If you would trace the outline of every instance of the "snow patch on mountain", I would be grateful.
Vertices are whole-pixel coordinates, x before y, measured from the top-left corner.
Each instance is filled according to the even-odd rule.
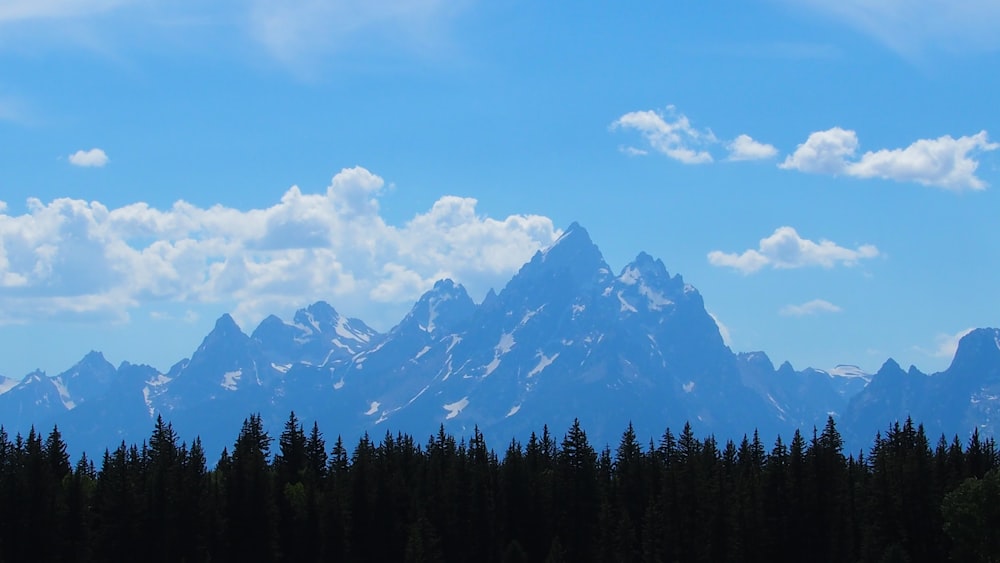
[[[72,410],[76,405],[69,391],[64,383],[58,378],[52,380],[58,391],[60,400],[67,410]]]
[[[648,299],[649,307],[652,310],[661,310],[664,308],[674,304],[674,302],[666,297],[661,293],[651,288],[644,283],[639,286],[639,292]]]
[[[512,348],[515,344],[513,333],[506,333],[506,332],[501,335],[498,345],[496,347],[497,352],[502,355],[508,353]]]
[[[0,377],[0,396],[4,393],[15,387],[20,383],[18,380],[11,378]]]
[[[545,368],[552,364],[559,355],[558,351],[551,357],[547,356],[541,351],[535,356],[539,358],[539,362],[526,376],[530,378],[535,376],[542,372]]]
[[[444,418],[448,419],[452,419],[458,416],[461,412],[464,409],[468,406],[469,402],[468,397],[464,397],[461,399],[453,403],[443,405],[443,407],[449,414]]]
[[[641,278],[641,274],[637,267],[632,266],[628,266],[625,270],[619,278],[618,278],[621,283],[628,285],[633,285]]]
[[[242,378],[242,368],[235,371],[226,372],[223,376],[223,380],[221,386],[225,389],[231,391],[236,391],[239,382]]]
[[[493,373],[500,365],[501,361],[499,356],[495,356],[485,367],[485,371],[483,377],[487,377]]]
[[[635,307],[626,300],[623,295],[624,291],[618,291],[617,296],[621,306],[620,311],[623,312],[628,312],[637,313],[638,311]]]

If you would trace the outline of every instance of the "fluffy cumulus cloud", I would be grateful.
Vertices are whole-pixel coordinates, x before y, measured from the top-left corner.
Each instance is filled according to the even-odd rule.
[[[649,110],[628,112],[611,124],[612,129],[631,129],[641,133],[651,148],[685,164],[697,164],[713,162],[713,156],[702,147],[718,141],[710,130],[700,130],[693,127],[686,116],[677,112],[675,106],[668,106],[666,113]]]
[[[976,158],[980,153],[999,149],[1000,144],[990,142],[986,130],[973,135],[956,138],[947,135],[934,139],[920,139],[903,149],[884,149],[866,152],[857,158],[859,144],[856,132],[835,127],[828,130],[815,132],[778,166],[785,169],[817,174],[840,175],[861,178],[878,178],[902,182],[912,182],[956,191],[985,189],[987,184],[975,175],[980,161]]]
[[[699,129],[694,127],[688,117],[681,113],[672,104],[663,112],[651,110],[628,112],[610,124],[613,131],[618,129],[633,130],[640,133],[650,148],[684,164],[701,164],[710,163],[716,160],[709,149],[724,144],[729,153],[728,160],[736,161],[768,159],[777,154],[777,148],[755,140],[748,135],[742,134],[732,141],[724,142],[717,138],[710,129]],[[641,156],[649,153],[645,149],[630,146],[619,148],[622,152],[631,156]]]
[[[799,145],[793,154],[789,155],[779,167],[785,169],[810,173],[836,175],[846,173],[847,160],[855,155],[858,145],[856,132],[835,127],[828,130],[811,133],[805,142]]]
[[[380,214],[378,199],[385,181],[362,167],[342,170],[323,193],[305,193],[293,185],[274,206],[244,211],[219,205],[203,209],[180,200],[164,211],[140,202],[111,210],[100,203],[65,198],[46,203],[32,198],[24,215],[9,214],[6,204],[0,204],[0,323],[42,318],[126,318],[129,309],[139,304],[174,303],[232,303],[241,317],[248,320],[281,307],[302,306],[315,299],[369,303],[409,303],[440,279],[448,276],[466,285],[474,296],[505,282],[536,250],[554,241],[559,233],[548,217],[516,214],[499,220],[477,214],[475,199],[450,196],[440,198],[431,209],[398,226],[387,224]]]
[[[842,311],[842,308],[828,301],[821,299],[816,299],[797,305],[788,305],[780,309],[779,314],[786,316],[802,316],[813,315],[821,313],[838,313]]]
[[[107,155],[101,148],[94,148],[89,150],[79,150],[68,157],[69,162],[74,166],[85,167],[103,167],[110,161]]]
[[[781,226],[773,234],[761,240],[757,249],[749,249],[741,253],[728,253],[716,250],[708,253],[708,260],[712,265],[733,268],[745,274],[754,273],[765,267],[785,269],[815,266],[830,268],[840,265],[851,266],[863,259],[870,259],[879,255],[878,249],[873,245],[865,244],[853,249],[841,246],[829,240],[814,241],[800,237],[794,228],[787,226]]]
[[[778,154],[777,148],[769,144],[758,142],[748,135],[742,134],[726,145],[729,151],[729,160],[737,161],[748,160],[759,160],[772,158]]]

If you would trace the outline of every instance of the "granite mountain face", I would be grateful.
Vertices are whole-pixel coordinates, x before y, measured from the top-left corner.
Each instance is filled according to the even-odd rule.
[[[657,440],[669,426],[677,434],[688,421],[698,434],[737,439],[757,428],[764,443],[824,424],[828,416],[837,416],[849,446],[869,444],[876,431],[909,414],[928,425],[928,431],[967,434],[974,426],[993,435],[1000,406],[1000,333],[995,329],[975,330],[963,339],[950,369],[929,377],[912,368],[906,373],[891,360],[872,377],[851,366],[797,371],[787,363],[776,368],[764,352],[735,354],[726,346],[698,291],[677,275],[670,275],[662,262],[642,252],[616,275],[582,227],[573,223],[552,246],[539,252],[500,290],[476,304],[461,285],[443,279],[421,297],[401,322],[383,335],[321,301],[298,311],[290,322],[270,315],[248,336],[229,315],[222,316],[192,356],[163,373],[151,367],[124,363],[116,369],[95,351],[55,378],[36,372],[19,381],[0,379],[0,422],[10,434],[58,424],[72,449],[95,455],[122,442],[142,442],[160,414],[188,441],[199,435],[211,457],[233,440],[244,418],[258,411],[274,434],[292,411],[307,424],[315,420],[329,437],[405,432],[421,438],[443,426],[450,432],[466,436],[477,426],[498,450],[513,437],[523,441],[547,425],[558,437],[577,417],[595,445],[615,444],[630,422],[641,438]]]

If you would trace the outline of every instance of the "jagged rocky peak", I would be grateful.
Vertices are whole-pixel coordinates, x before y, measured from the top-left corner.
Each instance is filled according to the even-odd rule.
[[[436,282],[431,290],[425,292],[400,324],[401,328],[415,325],[418,329],[432,334],[441,333],[448,333],[454,330],[463,322],[470,318],[476,310],[476,306],[464,287],[450,279],[443,279]]]
[[[25,376],[22,381],[25,385],[34,382],[46,381],[48,377],[44,371],[40,369],[36,369]]]
[[[762,351],[754,351],[752,352],[742,352],[737,355],[737,360],[742,364],[757,369],[771,373],[775,372],[774,366],[767,354]],[[790,369],[791,365],[785,362]]]
[[[258,340],[265,335],[269,335],[277,332],[281,332],[288,328],[287,324],[274,314],[271,314],[261,321],[253,332],[252,337],[253,339]]]
[[[68,370],[60,375],[71,377],[76,377],[84,373],[95,372],[115,372],[114,366],[108,362],[102,353],[97,351],[90,351],[78,362]]]
[[[1000,360],[1000,329],[994,328],[979,328],[971,331],[960,339],[954,358],[948,371],[973,371],[991,365],[996,365]]]
[[[597,246],[593,243],[586,230],[577,223],[573,223],[551,246],[536,253],[530,261],[521,268],[500,293],[499,297],[505,308],[516,312],[526,308],[535,309],[542,305],[571,300],[581,292],[605,286],[612,277],[609,268]]]
[[[877,383],[878,385],[897,384],[905,380],[907,374],[898,363],[893,359],[889,357],[872,377],[872,383]]]
[[[306,328],[313,329],[321,333],[332,330],[339,324],[340,318],[340,314],[328,303],[324,301],[318,301],[303,309],[299,309],[295,314],[293,320],[296,324]]]
[[[796,376],[796,371],[793,366],[790,362],[786,360],[780,365],[776,371],[777,374],[781,376]]]
[[[192,358],[204,354],[209,350],[216,347],[226,347],[235,344],[241,344],[249,338],[236,323],[229,313],[221,315],[217,320],[213,329],[204,339]]]
[[[81,401],[88,400],[103,393],[104,389],[112,384],[117,373],[116,368],[99,352],[91,351],[72,367],[55,377],[59,382],[69,388],[70,393],[77,397]]]
[[[85,355],[77,365],[99,365],[103,366],[103,365],[108,363],[102,352],[92,350]]]
[[[625,283],[634,283],[640,279],[648,281],[655,280],[659,280],[663,281],[670,280],[670,276],[664,264],[660,259],[656,259],[644,251],[639,253],[635,259],[629,264],[624,267],[619,279]]]
[[[539,251],[525,267],[526,268],[537,262],[547,263],[558,267],[562,267],[577,264],[584,269],[607,269],[607,265],[599,249],[591,239],[588,232],[574,221],[552,245],[543,250]]]
[[[243,334],[241,329],[229,313],[225,313],[218,318],[212,331],[210,334],[228,335],[229,334]]]

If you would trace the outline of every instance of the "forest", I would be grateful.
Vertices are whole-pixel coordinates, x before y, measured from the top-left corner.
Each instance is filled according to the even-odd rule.
[[[1000,459],[994,441],[973,432],[969,440],[939,438],[933,447],[921,427],[910,420],[893,424],[875,437],[869,452],[847,453],[832,417],[823,428],[765,445],[755,431],[737,442],[695,436],[690,426],[643,444],[629,426],[616,445],[595,449],[577,421],[558,439],[546,427],[523,444],[512,440],[500,453],[488,446],[479,430],[459,440],[442,429],[425,440],[388,432],[377,442],[366,434],[348,447],[339,436],[329,445],[315,423],[307,430],[292,412],[276,440],[265,429],[258,414],[246,418],[234,442],[210,468],[199,440],[182,443],[171,425],[158,418],[147,441],[139,445],[121,445],[96,460],[83,455],[73,464],[58,429],[11,438],[0,428],[0,561],[180,561],[571,562],[821,561],[838,562],[1000,561]]]

